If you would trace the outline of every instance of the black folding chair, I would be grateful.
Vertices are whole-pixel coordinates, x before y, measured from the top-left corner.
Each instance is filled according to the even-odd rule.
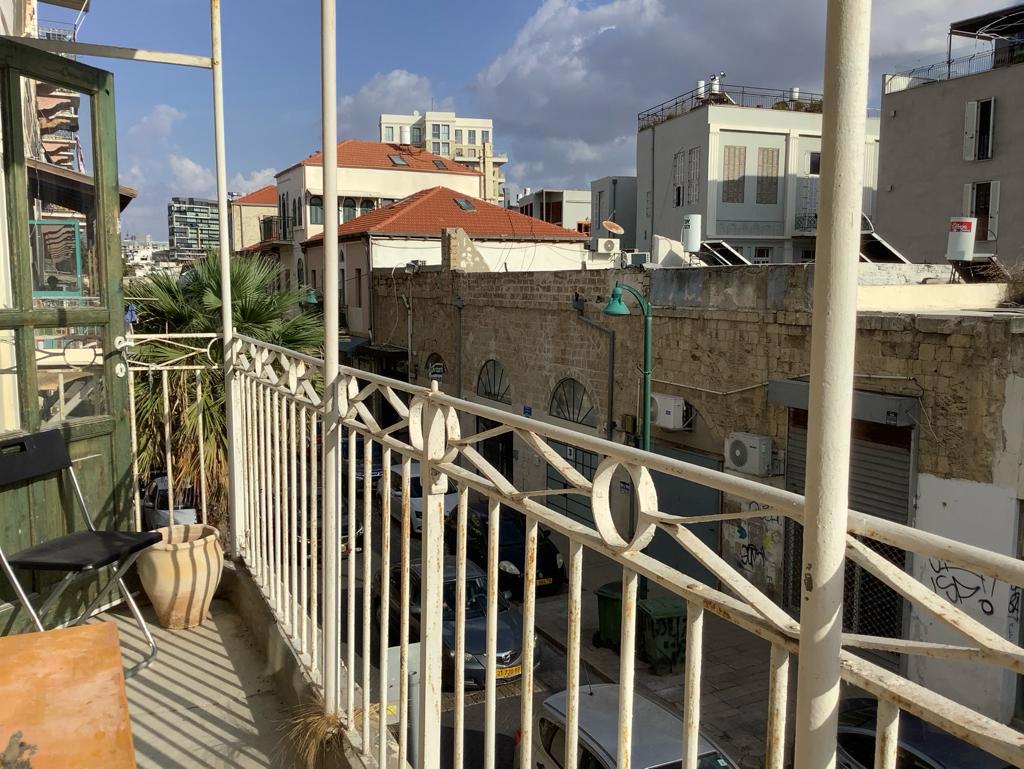
[[[59,431],[48,431],[0,441],[0,489],[14,484],[30,482],[67,471],[74,493],[88,529],[70,533],[29,547],[7,558],[0,546],[0,563],[21,603],[39,632],[46,630],[41,619],[71,585],[94,576],[101,569],[109,566],[111,577],[77,619],[69,624],[77,625],[87,620],[116,585],[132,613],[149,646],[149,653],[143,660],[125,672],[125,677],[130,677],[149,665],[157,654],[156,644],[122,577],[136,560],[142,551],[161,540],[160,534],[151,532],[141,533],[97,530],[90,515],[73,468],[69,454]],[[14,573],[15,568],[31,571],[65,572],[65,576],[56,584],[37,611]]]

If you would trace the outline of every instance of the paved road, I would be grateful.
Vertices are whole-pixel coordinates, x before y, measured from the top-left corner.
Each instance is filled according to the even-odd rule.
[[[496,732],[495,761],[497,769],[511,769],[518,749],[515,743],[515,733],[521,726],[521,682],[514,682],[498,687],[495,715]],[[482,689],[466,691],[464,747],[465,753],[465,767],[478,767],[484,765],[485,693]],[[540,662],[535,673],[534,708],[539,708],[545,698],[565,688],[565,658],[562,652],[539,638]],[[454,693],[446,693],[444,701],[442,744],[443,766],[452,766],[454,722]],[[355,603],[356,619],[356,649],[358,659],[362,652],[362,553],[355,560],[357,595]],[[371,675],[373,700],[377,700],[378,653],[376,628],[371,637]],[[379,530],[372,533],[371,565],[374,576],[379,571],[381,559]],[[400,557],[399,528],[393,520],[391,530],[392,547],[391,564],[398,564]],[[341,641],[345,643],[347,598],[343,592]],[[421,541],[414,537],[410,544],[411,558],[416,561],[419,557]],[[350,559],[344,558],[341,564],[342,584],[346,585]],[[356,672],[359,678],[362,674],[362,663],[357,659]],[[544,600],[564,600],[564,596]]]

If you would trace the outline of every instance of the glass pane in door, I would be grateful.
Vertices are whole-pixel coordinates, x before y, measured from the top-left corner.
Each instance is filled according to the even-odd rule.
[[[87,326],[63,328],[37,328],[35,333],[39,415],[41,428],[54,427],[76,418],[96,416],[108,413],[103,372],[104,353],[100,328]]]

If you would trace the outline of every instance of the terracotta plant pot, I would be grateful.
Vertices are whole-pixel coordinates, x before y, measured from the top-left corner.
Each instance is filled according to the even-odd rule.
[[[159,622],[164,628],[183,629],[200,625],[208,615],[209,608],[222,574],[224,558],[217,529],[210,525],[195,524],[173,527],[173,532],[168,545],[168,527],[156,529],[164,539],[143,552],[136,563],[141,582],[155,610]]]

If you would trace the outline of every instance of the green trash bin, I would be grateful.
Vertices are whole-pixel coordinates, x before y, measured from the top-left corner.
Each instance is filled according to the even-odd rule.
[[[672,672],[683,663],[685,657],[687,604],[684,599],[674,596],[642,599],[638,603],[640,626],[640,637],[639,641],[641,656],[651,667],[652,672],[658,675],[664,675]]]
[[[616,581],[604,584],[595,591],[598,605],[598,629],[593,636],[593,645],[599,648],[608,648],[618,652],[620,647],[621,631],[621,595],[622,589],[621,582]]]

